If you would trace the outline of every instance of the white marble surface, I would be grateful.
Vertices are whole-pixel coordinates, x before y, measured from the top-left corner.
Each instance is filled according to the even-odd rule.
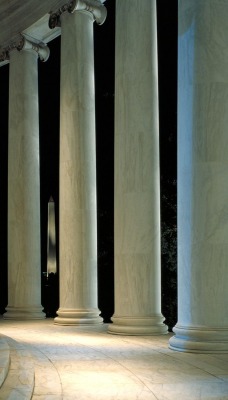
[[[40,218],[40,188],[39,165],[39,123],[38,100],[38,85],[37,54],[34,50],[22,51],[13,50],[10,54],[9,101],[9,125],[8,166],[8,302],[7,311],[3,317],[8,318],[44,318],[41,305],[41,282]]]
[[[10,357],[9,352],[10,354],[9,346],[3,335],[0,335],[0,387],[1,387],[8,373],[9,369],[10,361]]]
[[[117,0],[116,7],[116,56],[115,75],[116,79],[115,88],[115,234],[115,313],[112,319],[114,323],[109,328],[112,333],[152,334],[166,332],[161,313],[160,249],[160,196],[159,153],[158,100],[157,44],[156,27],[156,1]]]
[[[33,360],[31,355],[29,351],[20,343],[16,342],[11,338],[5,336],[4,340],[6,340],[8,344],[10,350],[9,354],[10,360],[10,364],[8,373],[0,389],[0,399],[30,400],[31,399],[34,387],[35,378]]]
[[[18,341],[20,352],[25,355],[30,354],[35,373],[35,384],[32,399],[37,400],[51,399],[60,400],[86,399],[129,400],[207,400],[211,398],[218,400],[226,400],[228,396],[228,354],[221,355],[217,354],[210,355],[183,353],[172,351],[168,348],[168,340],[170,336],[116,336],[107,334],[107,324],[87,327],[63,326],[56,326],[51,319],[36,321],[9,321],[0,319],[0,332]],[[26,354],[24,346],[28,349]]]
[[[228,150],[228,55],[228,4],[224,2],[207,0],[201,1],[193,0],[179,2],[179,24],[178,107],[178,266],[178,323],[176,327],[176,338],[171,340],[171,344],[177,348],[195,351],[228,351],[228,295],[228,249]]]
[[[95,136],[95,103],[94,80],[93,29],[93,18],[91,12],[76,12],[72,14],[66,13],[62,15],[61,30],[61,73],[60,96],[60,208],[60,307],[55,322],[59,324],[70,324],[99,323],[103,320],[99,316],[99,311],[97,307],[97,231],[96,208],[96,159]]]

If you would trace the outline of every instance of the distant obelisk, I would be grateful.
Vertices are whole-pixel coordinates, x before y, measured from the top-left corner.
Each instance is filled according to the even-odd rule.
[[[56,261],[56,237],[55,216],[55,205],[54,201],[52,197],[50,197],[48,204],[48,233],[47,254],[47,276],[51,273],[55,273],[57,272]]]

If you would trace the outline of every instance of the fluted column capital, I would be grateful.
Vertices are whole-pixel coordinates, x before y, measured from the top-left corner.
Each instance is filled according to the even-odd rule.
[[[44,62],[48,60],[50,53],[50,51],[47,45],[43,43],[35,43],[29,40],[22,35],[20,35],[16,41],[12,42],[6,47],[0,50],[0,62],[5,62],[9,61],[10,57],[10,51],[17,49],[18,51],[27,50],[32,50],[36,52],[40,59],[40,60]]]
[[[100,1],[96,0],[71,0],[66,4],[61,7],[57,12],[53,13],[50,14],[49,23],[49,29],[53,29],[58,26],[61,26],[60,18],[63,13],[67,11],[70,13],[72,13],[76,11],[85,11],[89,12],[93,15],[94,21],[95,21],[100,25],[104,23],[106,19],[107,15],[107,10],[106,8]]]

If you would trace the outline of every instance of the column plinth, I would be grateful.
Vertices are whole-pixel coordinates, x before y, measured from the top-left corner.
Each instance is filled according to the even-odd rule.
[[[112,318],[113,324],[109,325],[108,331],[113,334],[126,335],[154,335],[158,334],[167,333],[167,327],[163,324],[164,318],[162,315],[151,317],[119,317],[115,315]]]
[[[216,327],[217,328],[201,326],[196,327],[186,326],[184,327],[177,325],[173,328],[173,330],[176,336],[174,336],[170,339],[170,343],[169,347],[173,350],[190,352],[199,353],[222,353],[227,352],[228,344],[228,329]]]
[[[7,306],[6,309],[7,312],[3,315],[4,319],[13,320],[27,320],[40,319],[44,319],[45,315],[42,310],[44,310],[42,306],[34,306],[25,307],[27,306],[22,307],[12,306]]]
[[[98,309],[67,309],[59,308],[58,313],[58,317],[55,318],[55,324],[64,325],[88,325],[100,323],[102,322],[102,320],[99,316],[100,312]]]

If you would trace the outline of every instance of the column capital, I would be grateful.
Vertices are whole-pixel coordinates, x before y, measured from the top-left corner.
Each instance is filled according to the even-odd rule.
[[[53,13],[50,14],[49,23],[49,29],[53,29],[58,26],[61,26],[60,18],[63,13],[67,11],[72,14],[75,11],[86,11],[90,12],[93,16],[94,20],[100,25],[104,23],[106,19],[107,15],[107,10],[105,6],[100,1],[96,0],[71,0],[66,4],[61,7],[57,12]]]
[[[71,14],[75,11],[88,11],[92,13],[95,21],[100,25],[104,23],[107,16],[107,10],[101,2],[96,0],[70,0],[68,10]]]
[[[49,57],[50,51],[47,45],[43,43],[35,43],[29,40],[22,35],[20,35],[17,39],[4,48],[3,47],[0,51],[0,62],[8,62],[10,58],[10,51],[17,49],[18,51],[27,50],[31,50],[35,51],[38,55],[41,61],[46,62]]]
[[[38,55],[40,59],[40,60],[44,62],[48,60],[50,53],[49,47],[45,44],[41,43],[37,44],[38,43],[34,43],[27,39],[23,36],[22,35],[16,47],[18,51],[22,51],[31,50],[35,51]]]

